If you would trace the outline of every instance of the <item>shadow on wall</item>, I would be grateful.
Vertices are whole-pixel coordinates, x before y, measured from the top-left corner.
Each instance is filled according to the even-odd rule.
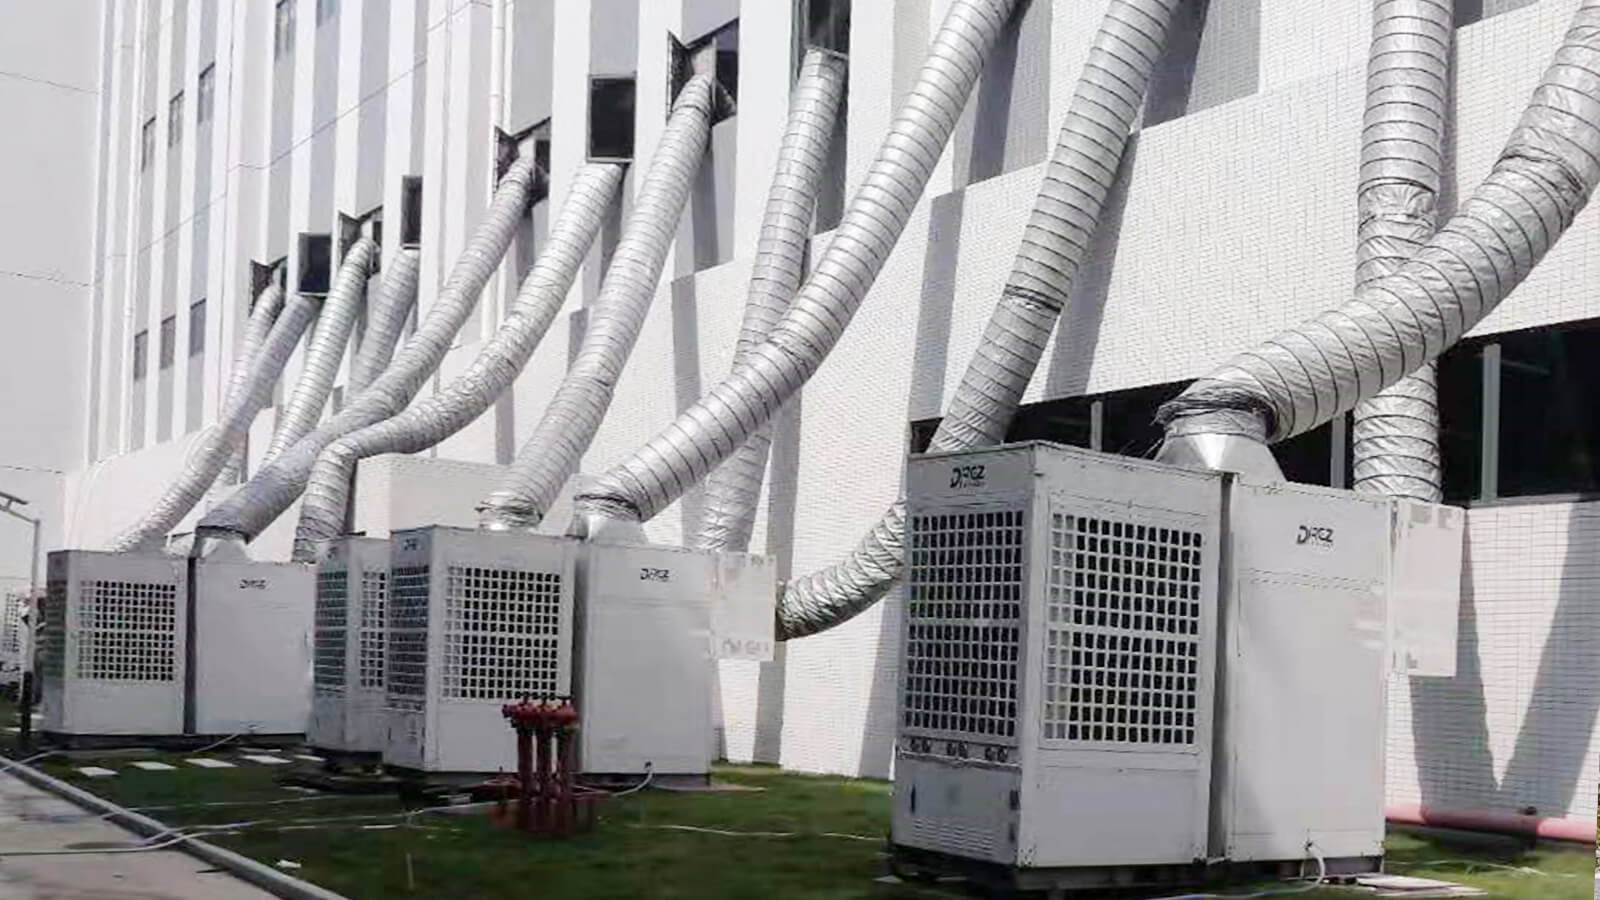
[[[1592,798],[1578,789],[1587,772],[1585,766],[1600,706],[1600,572],[1587,562],[1588,553],[1600,539],[1600,517],[1585,514],[1584,506],[1569,511],[1566,553],[1555,588],[1557,601],[1513,748],[1499,779],[1495,774],[1481,646],[1507,643],[1509,629],[1528,629],[1516,594],[1500,597],[1474,580],[1472,531],[1469,526],[1458,642],[1457,676],[1451,678],[1410,678],[1415,757],[1423,805],[1443,808],[1525,812],[1560,819]],[[1530,571],[1522,578],[1497,577],[1497,584],[1538,583],[1537,571]],[[1515,512],[1489,509],[1484,515],[1515,516]],[[1495,565],[1518,564],[1514,559],[1495,559]],[[1535,508],[1532,515],[1557,515]],[[1520,521],[1511,527],[1528,528]]]
[[[700,368],[700,349],[698,329],[697,279],[690,275],[674,280],[670,286],[672,333],[672,348],[675,389],[675,414],[681,414],[702,397],[703,380]],[[704,503],[703,481],[684,493],[680,505],[682,512],[682,531],[685,545],[689,544],[701,525]]]

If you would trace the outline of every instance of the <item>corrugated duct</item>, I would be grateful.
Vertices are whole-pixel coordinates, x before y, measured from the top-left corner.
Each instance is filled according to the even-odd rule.
[[[337,373],[365,299],[366,286],[377,258],[377,244],[369,238],[363,236],[351,245],[340,264],[307,347],[300,376],[291,395],[280,411],[279,421],[267,453],[267,460],[275,457],[313,428],[322,416]]]
[[[1155,65],[1162,56],[1175,13],[1183,0],[1116,0],[1103,17],[1050,158],[1010,275],[972,358],[931,441],[930,451],[948,451],[1002,442],[1066,302],[1113,185]],[[848,620],[878,601],[898,581],[904,566],[905,505],[898,499],[842,562],[789,582],[778,605],[778,631],[783,640],[811,635]]]
[[[803,57],[790,100],[787,125],[779,149],[775,173],[768,193],[733,364],[746,363],[783,315],[803,279],[817,191],[825,166],[846,82],[846,59],[821,48],[810,48]],[[750,540],[770,446],[769,422],[756,429],[742,446],[706,478],[702,518],[692,546],[701,550],[746,550]]]
[[[250,368],[269,334],[284,305],[284,296],[278,272],[274,270],[267,286],[262,289],[255,299],[238,351],[235,357],[224,399],[224,410],[247,389]],[[243,441],[241,440],[210,487],[213,490],[234,486],[245,466]]]
[[[606,411],[651,304],[668,249],[707,144],[719,89],[710,73],[691,77],[675,97],[668,120],[594,303],[578,351],[560,386],[499,487],[479,504],[480,519],[485,528],[500,529],[536,526],[588,447]]]
[[[636,522],[650,518],[725,460],[794,395],[833,349],[891,252],[923,192],[996,39],[1015,6],[1014,0],[954,0],[933,40],[923,66],[867,174],[810,275],[769,337],[666,429],[622,463],[609,470],[575,498],[574,533],[592,535],[604,529],[608,521]]]
[[[333,440],[402,412],[442,361],[456,335],[477,304],[485,284],[506,251],[539,177],[532,151],[518,157],[502,177],[487,210],[435,300],[430,304],[418,327],[378,378],[339,412],[259,471],[245,486],[202,518],[197,530],[213,536],[236,536],[251,541],[300,495],[319,453]]]
[[[1235,357],[1159,408],[1157,418],[1167,429],[1161,455],[1174,459],[1204,439],[1215,437],[1262,446],[1309,430],[1389,386],[1451,346],[1520,283],[1582,210],[1600,177],[1600,0],[1583,0],[1551,64],[1487,178],[1460,206],[1459,212],[1392,274],[1381,276],[1358,289],[1352,300]]]
[[[1449,95],[1453,8],[1447,0],[1374,0],[1372,41],[1369,53],[1358,200],[1357,289],[1393,273],[1423,246],[1434,230],[1443,169],[1443,141]],[[1439,418],[1435,368],[1430,362],[1355,408],[1352,453],[1355,490],[1433,502],[1442,500]]]
[[[383,453],[419,451],[435,445],[473,422],[494,403],[514,381],[558,314],[580,267],[618,193],[625,168],[621,164],[591,163],[580,168],[536,261],[523,280],[508,316],[465,372],[446,385],[443,390],[390,419],[353,432],[330,443],[317,458],[306,487],[296,537],[295,558],[313,560],[324,543],[344,531],[351,479],[357,461]]]
[[[285,306],[250,366],[245,388],[230,398],[218,422],[209,426],[186,461],[182,474],[168,488],[152,509],[137,523],[117,538],[109,548],[115,552],[133,551],[163,537],[184,517],[214,481],[232,453],[242,442],[257,414],[270,399],[272,389],[294,349],[321,305],[321,298],[296,295]]]
[[[398,340],[416,302],[421,253],[416,248],[400,248],[385,269],[376,298],[368,303],[367,320],[358,351],[352,361],[347,379],[346,394],[352,398],[360,395],[384,370],[392,359]]]

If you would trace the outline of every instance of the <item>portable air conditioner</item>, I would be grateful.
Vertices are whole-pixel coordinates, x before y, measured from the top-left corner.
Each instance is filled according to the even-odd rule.
[[[187,641],[185,603],[187,580],[185,560],[156,553],[113,553],[67,550],[49,553],[47,567],[47,593],[40,612],[38,661],[42,692],[41,731],[60,740],[83,736],[176,734],[183,731]]]
[[[306,742],[314,748],[336,754],[382,754],[387,738],[384,679],[386,619],[390,541],[382,539],[351,537],[336,541],[317,570],[311,711]]]
[[[711,701],[717,659],[772,659],[775,571],[771,561],[755,554],[699,552],[667,546],[584,543],[579,570],[577,702],[582,719],[578,754],[581,771],[593,775],[636,775],[648,771],[655,777],[706,777],[715,753]]]
[[[1426,565],[1407,563],[1408,594],[1428,594],[1425,615],[1442,619],[1459,578],[1460,512],[1305,485],[1273,484],[1047,444],[1030,443],[911,458],[908,471],[907,587],[891,844],[898,863],[1024,888],[1088,888],[1192,881],[1222,872],[1291,873],[1325,864],[1332,873],[1376,871],[1382,854],[1384,683],[1391,664],[1388,600],[1395,558],[1433,552],[1436,586],[1417,585]],[[1409,537],[1395,526],[1401,512],[1429,528]]]
[[[193,582],[192,631],[185,734],[211,736],[291,737],[305,734],[311,706],[311,645],[315,592],[315,570],[310,564],[254,561],[217,554],[191,561]]]
[[[901,859],[982,863],[1024,887],[1033,872],[1081,884],[1110,883],[1113,869],[1190,866],[1206,856],[1222,477],[1136,460],[1035,443],[961,454],[913,457],[908,472],[907,596],[904,620],[892,840]]]
[[[567,538],[434,526],[395,532],[391,537],[386,682],[388,732],[382,760],[393,767],[433,773],[496,772],[515,768],[514,736],[501,715],[502,704],[523,697],[570,696],[574,577],[577,543]]]

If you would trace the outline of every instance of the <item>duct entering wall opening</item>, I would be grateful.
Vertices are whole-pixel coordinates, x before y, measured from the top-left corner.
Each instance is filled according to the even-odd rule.
[[[422,209],[422,176],[406,176],[402,178],[401,193],[400,234],[401,248],[415,249],[421,246]]]
[[[621,77],[597,76],[590,78],[588,114],[588,161],[630,162],[634,154],[634,116],[636,101],[636,82],[633,76]]]
[[[298,269],[296,281],[296,293],[315,296],[326,295],[330,287],[332,260],[332,240],[330,234],[301,233],[298,237]]]
[[[363,214],[353,217],[340,213],[338,217],[339,223],[339,255],[341,259],[347,254],[351,246],[362,237],[368,237],[381,246],[383,233],[383,207],[379,205]],[[379,271],[376,259],[373,266],[373,272]]]
[[[739,19],[734,19],[705,34],[682,44],[669,35],[673,77],[670,86],[669,102],[692,76],[703,74],[712,74],[720,90],[713,120],[713,125],[735,115],[738,96],[739,39]]]
[[[848,56],[850,48],[850,34],[851,0],[799,0],[797,7],[797,21],[803,25],[804,40],[811,46],[818,47]]]

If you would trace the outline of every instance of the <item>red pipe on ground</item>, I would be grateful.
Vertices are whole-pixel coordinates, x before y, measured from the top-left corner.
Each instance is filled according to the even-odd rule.
[[[1392,823],[1507,834],[1592,844],[1596,844],[1596,823],[1591,820],[1565,819],[1478,810],[1448,810],[1414,804],[1389,804],[1385,809],[1386,819]]]

